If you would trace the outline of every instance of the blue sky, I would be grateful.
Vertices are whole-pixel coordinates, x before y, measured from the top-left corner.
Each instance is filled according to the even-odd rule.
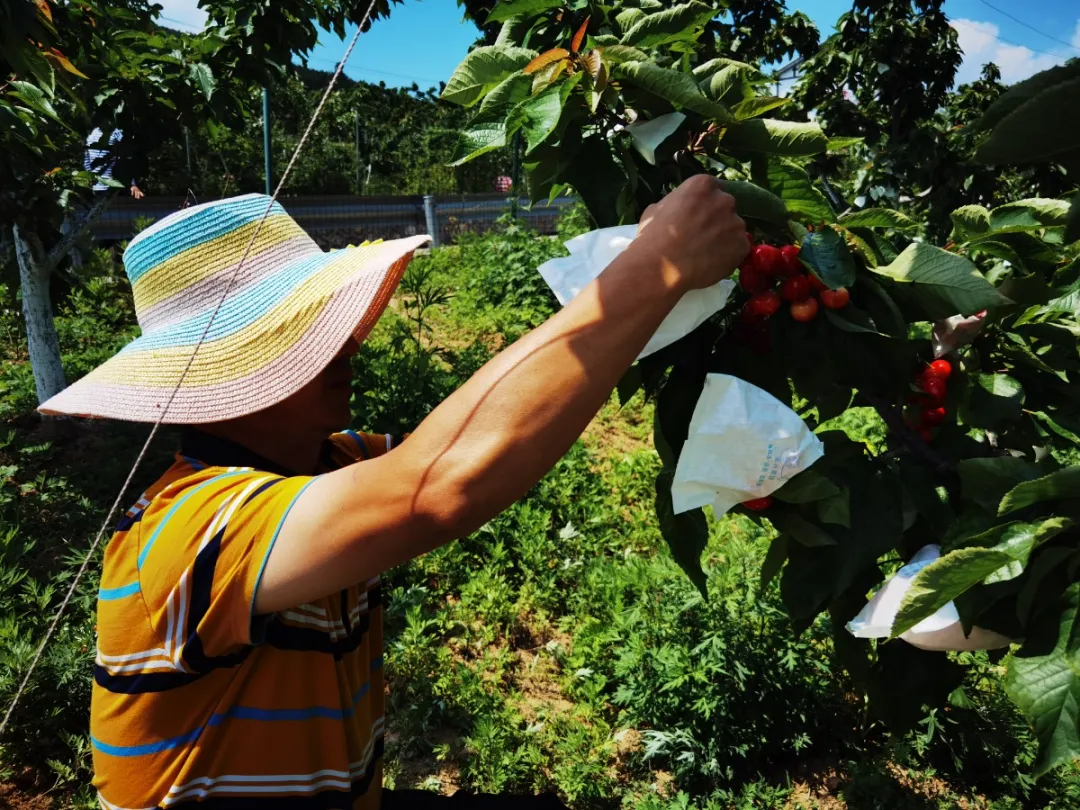
[[[1028,0],[1022,4],[1006,0],[947,0],[945,7],[957,31],[966,57],[957,79],[962,82],[976,78],[983,63],[993,60],[1002,68],[1004,81],[1012,83],[1080,53],[1080,4],[1075,0]],[[391,18],[379,21],[361,38],[345,72],[353,78],[396,86],[409,86],[415,81],[423,88],[446,80],[477,37],[475,27],[465,22],[455,0],[408,0],[402,5],[393,7]],[[851,0],[787,0],[788,8],[801,10],[813,20],[826,37],[840,15],[851,7]],[[206,18],[195,0],[156,0],[164,7],[163,15],[178,28],[199,29]],[[342,55],[346,45],[327,32],[311,56],[311,67],[330,70]]]

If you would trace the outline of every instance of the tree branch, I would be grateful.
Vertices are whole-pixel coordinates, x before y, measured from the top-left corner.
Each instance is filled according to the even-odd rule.
[[[891,434],[898,438],[910,455],[929,468],[942,480],[951,500],[959,496],[960,488],[959,474],[955,467],[949,460],[926,443],[919,434],[905,423],[902,416],[902,409],[882,397],[860,391],[859,395],[874,408],[886,424]]]
[[[44,262],[49,272],[55,269],[62,260],[64,256],[68,254],[76,242],[93,221],[97,219],[101,214],[113,195],[109,194],[101,194],[91,207],[72,227],[68,233],[64,235],[48,255]]]

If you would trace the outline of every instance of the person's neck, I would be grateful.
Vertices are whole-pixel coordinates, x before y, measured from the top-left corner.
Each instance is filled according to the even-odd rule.
[[[198,426],[202,432],[228,440],[243,447],[277,465],[301,475],[311,474],[315,471],[326,435],[318,430],[287,429],[282,424],[266,425],[252,416],[232,421]]]

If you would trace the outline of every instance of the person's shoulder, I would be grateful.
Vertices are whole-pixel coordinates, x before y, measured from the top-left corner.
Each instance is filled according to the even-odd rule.
[[[160,517],[180,509],[197,511],[204,507],[210,506],[215,510],[221,507],[224,501],[238,498],[244,501],[288,479],[280,475],[247,467],[233,467],[211,466],[190,458],[178,456],[176,462],[144,497],[147,502],[148,517]]]

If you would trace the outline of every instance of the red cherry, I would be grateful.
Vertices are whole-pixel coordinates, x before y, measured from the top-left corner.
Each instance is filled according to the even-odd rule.
[[[755,268],[759,272],[768,275],[777,275],[781,269],[783,262],[782,255],[779,249],[771,245],[763,244],[754,246],[752,255]]]
[[[781,248],[781,253],[783,274],[789,276],[794,276],[803,272],[803,268],[799,259],[800,247],[792,245],[788,245]]]
[[[810,294],[810,280],[804,275],[797,275],[786,279],[781,286],[780,290],[780,294],[783,299],[790,302],[797,302],[802,301],[808,298]]]
[[[811,274],[809,278],[812,290],[819,293],[828,290],[829,288],[822,280],[815,275]]]
[[[921,413],[921,420],[924,425],[930,427],[940,427],[946,420],[947,413],[945,407],[925,408]]]
[[[948,380],[952,372],[952,365],[946,360],[940,359],[932,362],[923,372],[924,378],[935,377],[943,380]]]
[[[765,497],[750,500],[741,504],[747,509],[756,512],[761,512],[765,511],[771,507],[773,503],[773,499],[770,495]]]
[[[757,271],[753,265],[753,262],[748,260],[740,267],[739,278],[739,283],[743,290],[752,295],[755,295],[769,290],[772,286],[773,282],[771,278]]]
[[[947,389],[945,381],[935,377],[931,377],[922,380],[920,384],[923,391],[933,400],[935,404],[940,404],[945,400]]]
[[[754,296],[749,303],[751,312],[760,318],[767,318],[776,314],[780,309],[782,302],[780,296],[774,291],[770,290]]]
[[[820,292],[820,296],[822,304],[829,309],[836,310],[842,309],[847,306],[850,300],[850,293],[846,288],[842,287],[835,290],[824,290]]]
[[[812,297],[792,304],[790,309],[792,318],[799,322],[809,322],[813,320],[817,317],[819,310],[818,301]]]

